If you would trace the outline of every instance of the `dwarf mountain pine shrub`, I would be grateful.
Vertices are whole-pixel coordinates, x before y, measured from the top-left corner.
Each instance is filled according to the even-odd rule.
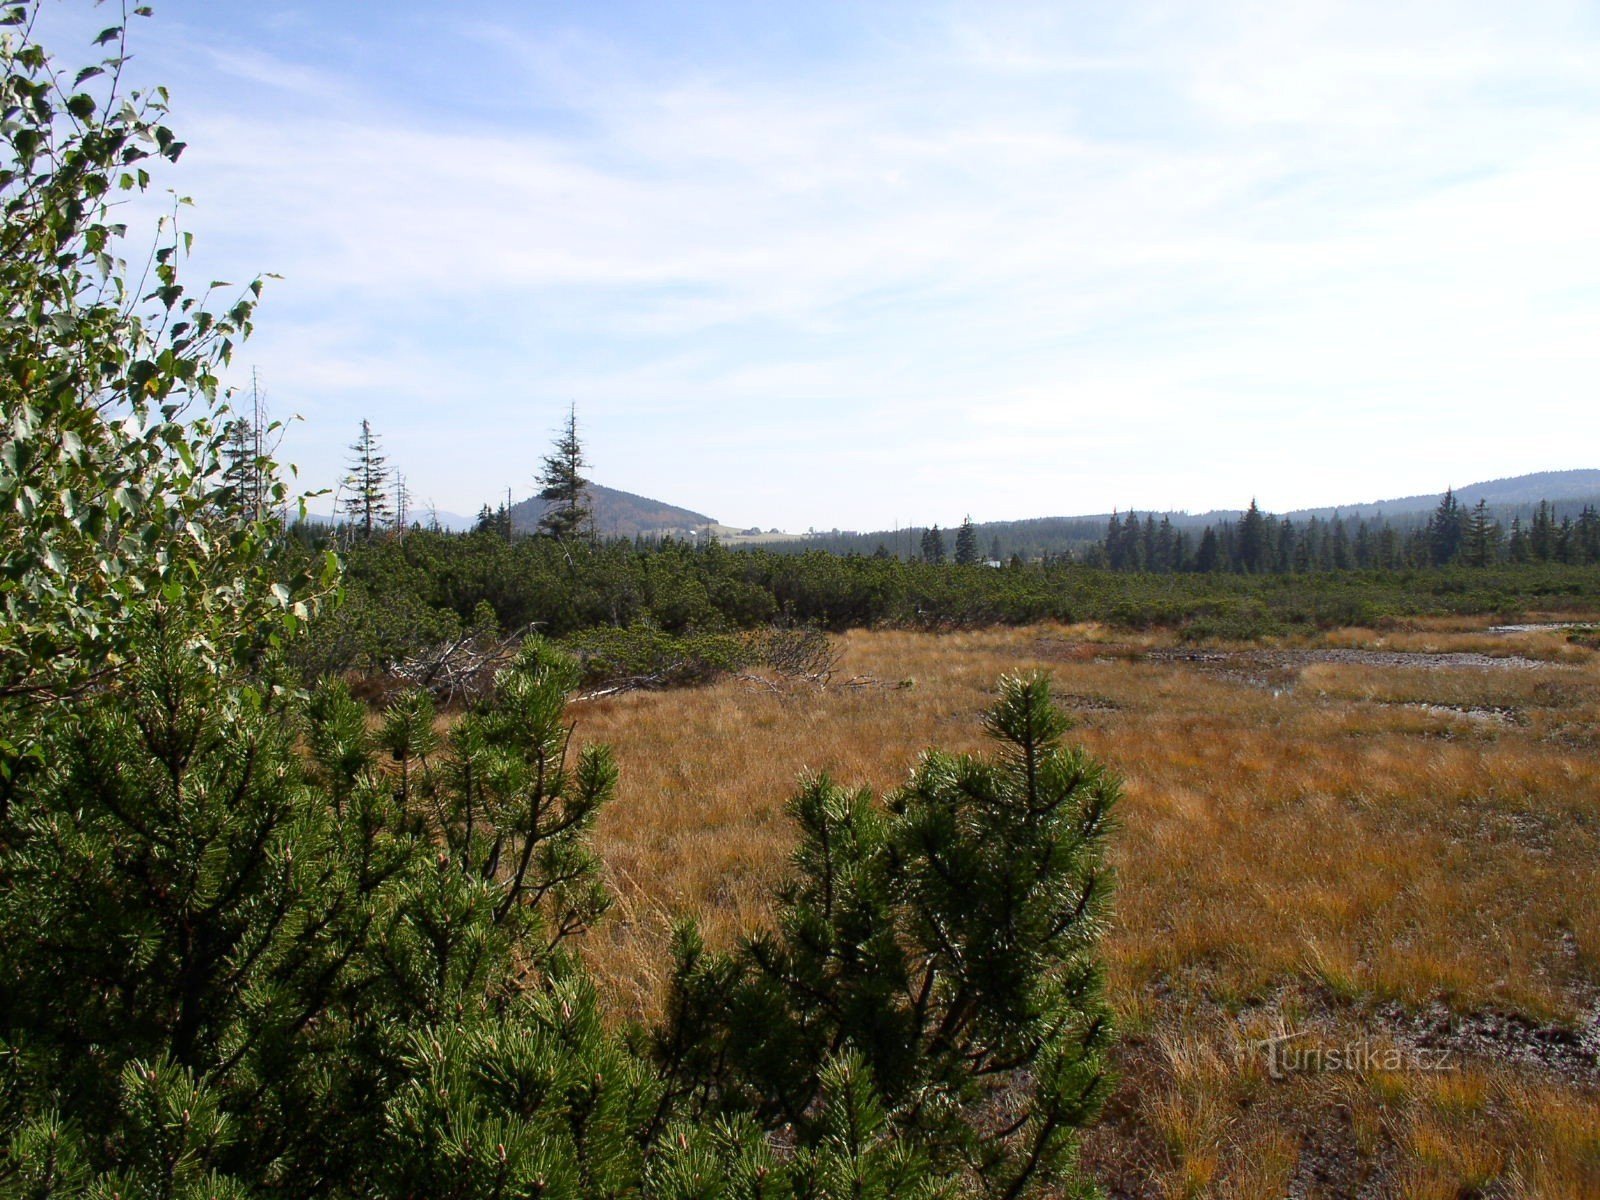
[[[987,724],[998,751],[990,760],[930,752],[885,807],[822,776],[808,781],[790,807],[802,835],[776,932],[754,936],[732,954],[708,954],[692,926],[679,931],[669,1015],[653,1046],[672,1106],[700,1115],[745,1114],[808,1145],[827,1140],[829,1079],[870,1079],[880,1136],[912,1147],[957,1194],[1015,1197],[1061,1188],[1072,1179],[1074,1132],[1094,1116],[1108,1088],[1104,1057],[1110,1034],[1095,952],[1110,884],[1101,857],[1119,787],[1112,776],[1080,751],[1058,744],[1067,724],[1038,676],[1003,679]]]

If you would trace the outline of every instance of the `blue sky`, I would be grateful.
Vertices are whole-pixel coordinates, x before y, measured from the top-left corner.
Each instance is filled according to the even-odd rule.
[[[271,0],[157,0],[154,20],[134,22],[138,76],[171,87],[174,127],[191,147],[167,183],[196,199],[194,274],[236,279],[276,271],[235,378],[258,366],[275,416],[301,415],[283,448],[309,487],[334,484],[360,419],[369,417],[418,497],[464,513],[511,490],[523,497],[568,403],[575,403],[596,479],[749,526],[870,528],[1129,508],[1296,507],[1414,493],[1525,471],[1600,464],[1600,10],[1587,3],[1404,3],[832,4],[276,3]],[[51,49],[72,64],[107,12],[75,1],[51,7]]]

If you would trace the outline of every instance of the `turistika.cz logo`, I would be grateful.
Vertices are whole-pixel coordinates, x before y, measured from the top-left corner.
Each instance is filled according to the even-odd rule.
[[[1270,1078],[1282,1079],[1291,1075],[1339,1072],[1367,1073],[1384,1072],[1437,1072],[1458,1070],[1454,1051],[1447,1048],[1407,1048],[1361,1040],[1334,1045],[1317,1044],[1304,1041],[1311,1031],[1298,1031],[1256,1041],[1252,1047],[1265,1057]]]

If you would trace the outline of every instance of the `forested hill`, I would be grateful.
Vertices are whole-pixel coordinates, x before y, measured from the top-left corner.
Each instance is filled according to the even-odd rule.
[[[602,537],[632,537],[639,534],[683,533],[692,530],[702,530],[716,523],[714,519],[704,514],[624,491],[591,483],[586,490],[593,513],[595,530]],[[545,501],[533,497],[513,505],[510,512],[513,527],[518,531],[533,532],[549,504]]]
[[[1600,469],[1543,472],[1469,484],[1453,490],[1458,503],[1464,510],[1485,499],[1495,518],[1508,528],[1514,517],[1528,523],[1540,502],[1550,501],[1555,517],[1577,516],[1585,505],[1600,505]],[[976,523],[978,547],[982,555],[1037,557],[1056,554],[1081,554],[1103,539],[1112,513],[1104,513]],[[1442,492],[1276,514],[1301,524],[1313,518],[1325,521],[1337,515],[1347,520],[1385,519],[1402,531],[1425,525],[1444,496]],[[787,543],[775,542],[770,549],[792,552],[821,548],[835,553],[873,554],[881,545],[891,556],[917,556],[926,526],[918,525],[906,528],[865,532],[831,531]],[[1243,508],[1199,513],[1154,511],[1155,518],[1168,517],[1173,527],[1198,533],[1206,527],[1240,519]],[[953,528],[943,530],[948,542],[955,533]]]
[[[1569,503],[1583,504],[1600,501],[1600,469],[1577,469],[1535,473],[1469,484],[1454,489],[1455,499],[1468,509],[1483,499],[1489,506],[1500,508],[1535,506],[1541,501],[1549,501],[1563,508]],[[1432,512],[1444,498],[1442,492],[1328,508],[1298,510],[1283,515],[1297,521],[1314,517],[1329,519],[1336,513],[1348,519],[1369,519],[1373,517]]]

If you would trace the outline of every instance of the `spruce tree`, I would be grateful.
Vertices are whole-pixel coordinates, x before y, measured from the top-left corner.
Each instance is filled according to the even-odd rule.
[[[1481,568],[1493,565],[1499,557],[1499,547],[1502,537],[1500,526],[1490,514],[1486,499],[1480,499],[1471,511],[1466,523],[1464,539],[1465,560],[1469,565]]]
[[[1465,538],[1465,517],[1451,489],[1447,490],[1439,505],[1430,519],[1427,532],[1429,552],[1433,566],[1443,566],[1454,562],[1459,555]]]
[[[1407,566],[1418,567],[1432,565],[1435,546],[1432,537],[1433,526],[1431,522],[1427,525],[1411,528],[1405,536],[1405,544],[1402,557]]]
[[[237,512],[244,520],[259,521],[266,519],[276,489],[275,464],[272,457],[281,433],[281,426],[268,420],[265,401],[256,370],[252,369],[250,394],[247,407],[241,402],[228,418],[224,426],[223,468],[222,477]]]
[[[1217,527],[1219,559],[1224,568],[1236,572],[1242,571],[1242,561],[1240,555],[1240,547],[1237,522],[1224,520]]]
[[[1295,554],[1297,531],[1291,519],[1284,516],[1278,526],[1275,553],[1275,569],[1280,572],[1288,573],[1296,569]]]
[[[363,540],[370,540],[393,522],[394,514],[389,495],[390,472],[377,435],[373,431],[369,420],[363,419],[357,440],[349,446],[352,456],[344,485],[348,492],[341,501],[345,515]]]
[[[980,560],[977,533],[969,514],[963,521],[957,532],[955,544],[955,564],[960,565],[976,565]]]
[[[1358,521],[1353,551],[1354,565],[1359,568],[1369,568],[1375,565],[1376,549],[1370,523],[1363,519]]]
[[[1558,537],[1558,532],[1554,508],[1549,501],[1540,501],[1534,513],[1528,535],[1528,546],[1532,557],[1540,561],[1549,561],[1556,557]]]
[[[1388,521],[1384,521],[1377,539],[1377,552],[1378,565],[1386,569],[1394,569],[1401,565],[1402,553],[1402,544],[1400,534]]]
[[[1176,532],[1168,514],[1163,514],[1154,538],[1154,558],[1151,568],[1168,574],[1181,569],[1181,553]]]
[[[1307,520],[1303,533],[1301,546],[1297,555],[1297,559],[1303,571],[1316,571],[1324,568],[1325,541],[1323,521],[1319,517],[1313,516]]]
[[[1113,570],[1122,570],[1126,563],[1126,555],[1123,540],[1123,527],[1119,513],[1115,509],[1108,522],[1106,531],[1101,542],[1106,566]]]
[[[569,540],[585,533],[591,523],[587,490],[589,481],[582,475],[587,466],[576,423],[575,406],[572,406],[550,454],[544,458],[542,469],[537,481],[542,486],[537,497],[546,502],[546,508],[539,520],[539,532],[561,540]]]
[[[1531,561],[1533,557],[1529,539],[1522,526],[1521,520],[1519,516],[1512,518],[1507,548],[1507,557],[1510,562],[1519,564]]]
[[[1136,514],[1131,508],[1125,515],[1120,537],[1120,543],[1123,555],[1123,568],[1132,571],[1145,570],[1146,562],[1142,534],[1142,527]]]
[[[1239,528],[1239,568],[1247,573],[1260,573],[1269,568],[1269,556],[1272,549],[1267,518],[1258,507],[1253,497],[1248,508],[1241,521]]]
[[[1570,516],[1564,516],[1557,528],[1554,555],[1556,561],[1570,564],[1578,561],[1578,550],[1575,533],[1575,527]]]
[[[1592,504],[1586,504],[1581,511],[1576,526],[1576,539],[1581,556],[1578,561],[1586,563],[1600,562],[1600,513]]]
[[[1332,569],[1339,570],[1347,570],[1353,565],[1350,541],[1345,523],[1341,516],[1336,512],[1331,520],[1329,536],[1329,556]]]
[[[247,519],[259,519],[263,514],[266,485],[258,465],[262,458],[261,438],[253,420],[240,414],[228,420],[224,426],[223,465],[222,478],[229,492],[230,506]]]
[[[926,562],[934,564],[943,564],[945,560],[945,545],[943,535],[938,526],[934,525],[922,533],[920,545],[922,558]]]

